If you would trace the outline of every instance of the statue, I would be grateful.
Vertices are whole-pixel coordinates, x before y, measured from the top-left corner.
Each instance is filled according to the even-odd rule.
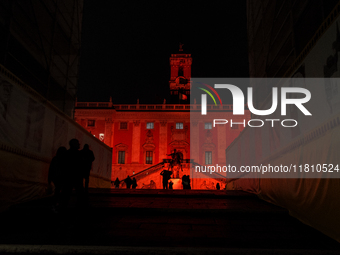
[[[167,154],[167,156],[171,156],[171,159],[170,164],[168,168],[168,170],[169,170],[171,166],[171,171],[173,171],[173,167],[177,165],[179,165],[181,169],[181,171],[183,171],[181,162],[182,160],[182,155],[181,153],[176,151],[176,149],[174,149],[173,153],[169,154]]]
[[[146,134],[146,142],[147,144],[152,143],[153,143],[153,135],[151,131],[152,130],[148,130],[148,132]]]

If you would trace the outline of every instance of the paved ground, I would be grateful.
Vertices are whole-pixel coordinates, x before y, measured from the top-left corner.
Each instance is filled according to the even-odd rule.
[[[171,191],[155,190],[91,190],[88,207],[80,210],[71,205],[65,213],[53,213],[50,198],[14,206],[7,211],[1,214],[0,225],[0,254],[23,254],[27,253],[36,254],[158,254],[232,254],[303,254],[307,252],[311,254],[340,254],[340,244],[308,226],[289,216],[286,210],[267,203],[248,193],[237,191],[193,191],[175,190]]]

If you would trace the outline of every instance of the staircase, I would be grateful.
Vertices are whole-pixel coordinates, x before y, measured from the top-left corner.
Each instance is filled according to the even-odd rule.
[[[142,179],[148,176],[149,175],[154,173],[163,169],[165,164],[164,163],[164,159],[163,162],[156,164],[131,176],[131,178],[135,178],[137,182]]]
[[[135,178],[138,184],[138,188],[147,189],[161,188],[161,183],[157,182],[159,178],[159,173],[164,169],[168,169],[171,161],[171,159],[163,159],[163,161],[157,164],[151,166],[131,176],[131,178]],[[193,178],[193,172],[196,166],[203,166],[195,162],[191,159],[183,159],[181,162],[183,169],[183,173],[179,168],[179,166],[175,166],[173,170],[175,170],[173,174],[172,179],[181,179],[183,175],[189,175]],[[224,184],[223,187],[228,183],[225,175],[218,173],[201,173],[201,179],[203,174],[203,179],[208,179],[212,181],[219,182],[220,184]],[[146,178],[154,174],[157,174],[151,178],[155,182],[150,182]],[[200,185],[196,185],[195,189],[199,189]],[[158,183],[155,188],[155,184]]]

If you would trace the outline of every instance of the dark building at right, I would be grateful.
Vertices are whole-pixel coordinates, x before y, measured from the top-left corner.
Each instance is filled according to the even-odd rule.
[[[249,71],[250,77],[273,77],[277,78],[284,77],[290,77],[294,74],[296,67],[302,63],[304,59],[315,44],[322,36],[327,29],[334,23],[339,14],[339,1],[335,0],[289,0],[273,1],[267,0],[253,1],[249,0],[247,4],[248,49],[249,53]],[[265,92],[261,86],[261,89],[255,89],[255,103],[257,104],[271,93],[269,86]],[[305,77],[317,77],[311,74]]]
[[[259,1],[247,0],[247,11],[250,84],[253,86],[253,101],[256,109],[271,109],[273,87],[297,87],[310,91],[311,99],[303,105],[313,114],[307,117],[294,105],[287,109],[287,114],[282,114],[279,109],[269,116],[252,116],[253,119],[295,119],[299,125],[293,128],[288,128],[278,125],[259,128],[246,127],[243,131],[226,150],[226,163],[238,167],[246,165],[251,166],[295,166],[298,170],[295,175],[280,176],[275,173],[266,179],[261,173],[252,173],[227,180],[234,189],[250,191],[267,201],[288,209],[290,214],[304,223],[313,227],[340,242],[340,202],[338,198],[340,183],[339,173],[340,169],[340,69],[339,57],[340,43],[340,2],[331,0],[297,0],[275,1],[265,0]],[[276,78],[276,82],[270,82],[270,78]],[[326,171],[321,171],[321,167],[325,167]]]

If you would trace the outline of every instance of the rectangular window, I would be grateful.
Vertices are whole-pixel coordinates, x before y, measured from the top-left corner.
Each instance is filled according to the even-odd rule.
[[[126,130],[127,128],[127,124],[129,123],[125,122],[120,122],[120,129]]]
[[[176,129],[183,129],[183,123],[176,123]]]
[[[125,151],[119,151],[118,154],[118,164],[125,164]]]
[[[205,164],[208,165],[212,164],[212,152],[210,151],[206,151],[205,154]]]
[[[94,127],[95,125],[95,120],[88,120],[87,126],[90,127]]]
[[[205,129],[212,129],[212,123],[205,123]]]
[[[152,164],[153,151],[146,151],[146,164]]]
[[[154,129],[154,123],[152,122],[147,122],[146,127],[148,129]]]

